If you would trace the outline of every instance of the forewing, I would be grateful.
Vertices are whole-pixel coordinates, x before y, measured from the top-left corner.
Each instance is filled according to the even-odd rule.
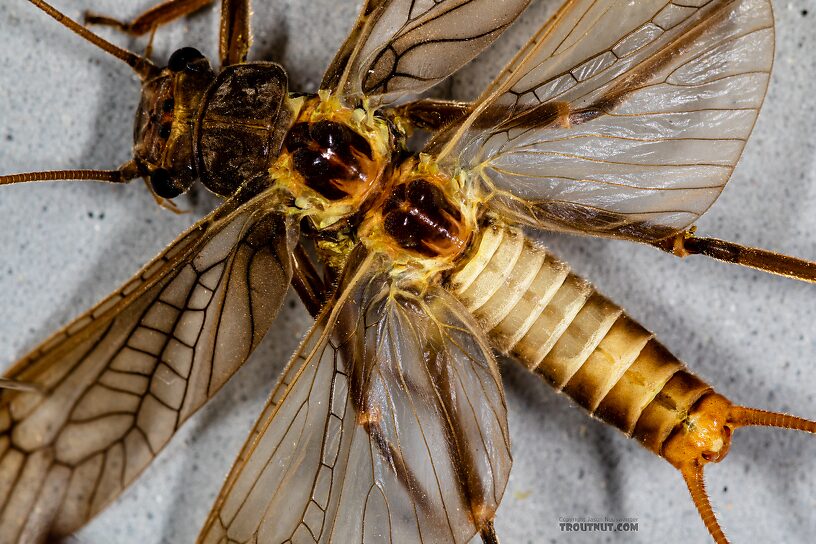
[[[380,15],[382,6],[390,0],[364,0],[357,18],[349,34],[339,49],[325,73],[319,89],[337,90],[341,79],[346,71],[358,45],[364,42],[371,30],[374,20]]]
[[[528,5],[529,0],[506,0],[499,2],[492,0],[373,0],[365,3],[359,19],[346,42],[324,77],[325,88],[339,92],[353,102],[367,96],[374,105],[383,105],[395,102],[405,95],[421,93],[447,77],[468,62],[499,37],[502,33]]]
[[[208,400],[245,361],[267,330],[281,305],[292,272],[289,257],[296,230],[270,206],[270,198],[263,194],[241,206],[235,198],[192,227],[120,289],[34,350],[7,373],[5,378],[40,387],[41,393],[0,390],[0,533],[3,541],[37,542],[73,532],[119,494],[144,469],[190,415]]]
[[[493,205],[505,216],[537,227],[649,241],[664,238],[689,226],[714,202],[729,178],[755,122],[767,88],[773,56],[773,16],[769,0],[716,0],[689,2],[606,0],[569,2],[495,81],[470,117],[447,142],[435,141],[446,161],[457,158],[483,181]]]
[[[346,280],[333,309],[324,312],[291,362],[284,379],[293,377],[284,394],[274,393],[229,478],[200,537],[200,542],[343,542],[467,542],[493,516],[505,488],[511,464],[504,398],[495,361],[470,315],[452,296],[437,286],[422,294],[389,280],[390,264],[381,256],[368,257]]]

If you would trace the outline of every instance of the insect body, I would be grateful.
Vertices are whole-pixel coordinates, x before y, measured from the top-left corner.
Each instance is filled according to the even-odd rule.
[[[187,191],[197,178],[216,195],[227,196],[233,194],[242,181],[265,174],[279,148],[289,120],[281,107],[287,91],[286,74],[280,66],[272,63],[246,63],[226,68],[216,76],[206,59],[194,48],[182,48],[171,55],[165,72],[146,81],[136,123],[134,167],[138,173],[149,178],[152,190],[161,198],[172,199]]]
[[[287,383],[297,377],[285,394],[279,388],[270,406],[280,403],[273,427],[266,427],[268,414],[261,419],[258,444],[249,443],[208,523],[205,538],[227,531],[253,531],[254,521],[260,514],[259,538],[278,542],[274,534],[307,536],[305,531],[316,532],[327,521],[319,512],[327,507],[322,492],[327,492],[333,514],[327,523],[335,523],[333,531],[355,530],[354,503],[337,502],[337,489],[327,482],[340,482],[344,496],[356,496],[355,485],[366,485],[366,463],[377,464],[386,458],[391,469],[380,482],[387,499],[381,504],[373,496],[370,508],[384,507],[393,512],[407,501],[419,506],[413,509],[423,531],[438,531],[438,499],[449,507],[448,522],[465,534],[489,521],[506,482],[507,438],[500,416],[503,405],[488,351],[466,334],[475,325],[434,282],[421,282],[423,272],[432,278],[443,269],[462,266],[450,276],[453,291],[471,266],[470,279],[482,284],[489,277],[484,244],[491,243],[501,256],[513,249],[525,258],[498,268],[505,278],[523,275],[520,266],[539,261],[541,273],[562,274],[562,282],[544,281],[528,270],[507,298],[491,299],[495,291],[481,288],[475,294],[484,297],[490,295],[488,304],[477,305],[467,299],[464,283],[460,284],[462,298],[483,321],[485,329],[492,319],[499,326],[507,317],[520,318],[509,309],[517,307],[524,280],[551,288],[572,284],[576,295],[564,302],[592,317],[597,314],[620,335],[637,335],[639,329],[620,317],[619,312],[575,280],[567,281],[566,271],[543,252],[525,244],[516,231],[505,229],[500,220],[490,227],[491,213],[481,216],[479,224],[471,218],[472,210],[488,201],[482,193],[474,202],[461,196],[470,197],[479,175],[467,168],[459,173],[445,165],[416,158],[399,162],[385,170],[374,161],[374,150],[385,138],[367,137],[368,148],[342,127],[352,128],[359,137],[368,132],[335,119],[316,119],[308,131],[290,132],[287,148],[271,174],[277,188],[294,197],[291,201],[278,201],[260,194],[237,209],[225,208],[206,224],[202,254],[192,265],[192,273],[201,275],[201,285],[212,290],[208,273],[227,268],[210,254],[221,236],[208,237],[207,229],[239,224],[243,233],[235,258],[231,255],[226,262],[239,262],[247,252],[262,261],[271,259],[286,263],[283,232],[293,227],[285,218],[303,216],[312,221],[319,234],[334,231],[332,238],[318,236],[318,246],[330,266],[348,263],[355,265],[342,277],[340,295],[331,313],[325,312],[286,375]],[[311,495],[302,524],[296,517],[268,525],[263,512],[278,512],[296,496],[305,480],[289,478],[286,468],[282,473],[288,486],[276,492],[250,496],[240,505],[232,497],[240,497],[255,482],[281,477],[263,472],[265,436],[279,424],[290,420],[303,427],[313,447],[302,449],[310,455],[287,466],[309,471],[311,466],[325,467],[314,473],[318,486]],[[444,446],[416,451],[404,426],[391,424],[391,413],[404,414],[399,408],[408,409],[415,395],[429,402],[421,408],[431,410],[417,422],[432,437],[445,436]],[[538,307],[524,317],[529,322],[494,334],[498,347],[545,350],[533,340],[545,338],[539,331],[530,339],[508,339],[510,335],[535,329],[532,317],[544,317],[546,310],[562,311],[565,307],[546,303],[544,294],[539,292]],[[369,360],[365,354],[402,354],[416,352],[422,344],[429,355],[419,367],[409,365],[397,373],[390,365],[366,363],[345,368],[328,364],[336,352],[347,361]],[[306,391],[301,384],[310,382],[318,384],[332,383],[332,391],[350,391],[347,402],[318,403],[305,419],[288,410],[299,405],[291,400],[313,392],[319,396],[324,385]],[[474,378],[484,392],[483,405],[491,407],[493,412],[475,422],[451,400],[466,398]],[[444,481],[458,482],[437,493],[427,486],[434,481],[419,471],[425,458],[440,470]],[[484,467],[480,465],[479,439],[491,445],[492,476],[484,479]],[[574,314],[559,320],[566,328],[553,345],[578,337],[570,329],[581,322]],[[159,299],[168,303],[172,312],[172,292],[179,289],[181,279],[170,278],[160,289]],[[214,297],[203,290],[188,308],[181,307],[180,324],[193,319],[203,297]],[[586,394],[582,397],[581,385],[588,383],[588,376],[582,376],[570,391],[586,406],[594,408],[596,403]],[[648,335],[640,334],[640,342],[626,347],[628,362],[634,361],[638,346],[648,355]],[[368,212],[355,233],[345,221],[355,211],[355,205]],[[610,344],[611,332],[601,340],[598,327],[592,335],[603,343],[605,353],[623,355]],[[448,414],[458,423],[453,429],[438,424],[436,409]],[[609,388],[624,382],[623,356],[619,373],[604,379]],[[573,357],[583,373],[592,373],[583,356],[588,352],[578,350]],[[332,452],[332,461],[313,466],[315,452]],[[248,274],[251,291],[272,288],[274,284],[258,284],[256,275]],[[150,394],[168,403],[172,397],[172,389],[152,390]],[[264,247],[261,240],[271,235],[282,243],[272,251]],[[165,256],[171,262],[190,247],[186,242]],[[363,108],[342,115],[358,116],[357,122],[369,120],[369,112]],[[326,178],[310,180],[310,167],[325,169]],[[407,526],[396,524],[392,528],[404,537],[413,525],[409,518]],[[361,240],[369,255],[351,249],[354,239]],[[149,444],[163,439],[158,430],[148,431]],[[412,372],[423,367],[437,378],[429,384],[423,373]],[[367,455],[363,464],[348,463],[349,456]],[[286,205],[283,219],[270,212],[280,204]],[[405,381],[397,388],[388,376],[401,375]],[[331,425],[341,425],[339,446],[332,440],[338,433]],[[370,530],[380,526],[372,519],[362,525]],[[445,266],[438,263],[440,254],[451,258]],[[373,127],[382,127],[386,120],[373,118]],[[525,129],[525,116],[517,119],[517,128]],[[285,453],[273,453],[277,462],[287,457]],[[271,501],[271,505],[258,509],[257,502]],[[197,244],[195,231],[185,239]],[[126,438],[125,447],[131,448],[135,438]],[[620,409],[610,411],[611,417],[622,416]],[[424,395],[432,391],[443,391],[438,397]],[[348,146],[335,145],[337,140],[354,143]],[[165,371],[165,388],[173,381]],[[618,417],[618,425],[625,428],[625,417]],[[692,30],[712,27],[690,24]],[[603,391],[603,384],[586,393]],[[479,315],[482,308],[494,315]],[[142,343],[140,350],[155,349]],[[362,323],[377,326],[359,329]],[[320,425],[324,415],[329,427]],[[552,371],[565,368],[559,362]],[[359,451],[359,444],[371,446]],[[275,461],[267,466],[282,466]],[[57,444],[64,447],[67,438]],[[284,272],[286,265],[276,267]],[[451,535],[457,541],[461,534]]]

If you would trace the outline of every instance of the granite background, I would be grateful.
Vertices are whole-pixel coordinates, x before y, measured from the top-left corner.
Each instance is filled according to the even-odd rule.
[[[694,370],[738,403],[815,417],[816,289],[812,286],[697,258],[682,261],[648,248],[622,242],[546,236],[549,246],[660,338]],[[594,420],[511,361],[502,361],[515,463],[496,526],[504,542],[705,542],[708,536],[678,475],[670,466],[608,426]],[[179,217],[157,207],[140,182],[121,187],[87,183],[51,183],[3,187],[0,191],[0,367],[6,367],[63,324],[111,291],[216,202],[202,189],[180,203],[193,212]],[[41,169],[114,167],[129,158],[132,118],[139,94],[138,81],[124,65],[84,43],[23,0],[0,2],[0,173]],[[816,167],[814,163],[816,112],[816,0],[776,1],[777,43],[775,70],[765,106],[743,158],[720,200],[697,224],[702,233],[816,260]],[[247,365],[208,406],[186,425],[143,477],[75,538],[78,543],[192,543],[237,451],[285,362],[311,321],[296,298],[290,295],[284,313]],[[706,471],[712,498],[726,532],[734,542],[810,542],[816,529],[816,439],[798,433],[755,429],[738,431],[728,460]],[[356,14],[357,1],[255,1],[253,59],[276,60],[288,69],[292,89],[313,91]],[[477,95],[508,57],[558,6],[551,0],[536,3],[498,45],[455,77],[442,91],[463,99]],[[216,50],[218,9],[207,9],[157,33],[154,58],[165,59],[178,46],[193,45],[212,57]],[[637,517],[638,533],[561,533],[558,518],[585,516]],[[75,18],[86,8],[124,18],[151,5],[151,0],[59,0],[58,7]],[[145,44],[102,29],[100,33],[139,51]]]

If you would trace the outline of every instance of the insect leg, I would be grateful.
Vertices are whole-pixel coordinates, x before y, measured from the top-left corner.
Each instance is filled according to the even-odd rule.
[[[369,413],[358,413],[358,420],[368,434],[381,455],[389,461],[397,477],[407,492],[413,496],[414,503],[430,513],[430,506],[425,498],[427,494],[416,475],[411,470],[400,450],[396,447],[386,438],[376,415]]]
[[[446,437],[445,443],[457,474],[458,489],[464,504],[469,505],[471,517],[485,544],[498,544],[498,539],[493,522],[493,513],[478,499],[487,495],[481,480],[475,476],[479,473],[478,464],[464,436],[449,424],[442,427]],[[440,337],[436,337],[427,345],[428,360],[433,362],[431,368],[435,369],[434,381],[436,398],[447,420],[452,421],[456,419],[457,408],[455,398],[456,387],[451,376],[447,358],[438,356],[443,350],[444,340]],[[431,331],[431,336],[442,331]]]
[[[130,21],[123,21],[110,17],[93,13],[89,11],[85,13],[84,19],[86,24],[94,24],[114,27],[126,33],[137,36],[142,35],[157,27],[170,22],[178,18],[192,13],[212,3],[215,0],[165,0],[142,13]]]
[[[182,215],[190,212],[189,211],[178,207],[171,199],[165,198],[157,194],[146,176],[142,178],[148,191],[158,206],[175,214]]]
[[[222,67],[245,62],[251,43],[250,20],[251,19],[250,0],[222,0],[222,9],[220,21],[219,55]]]
[[[304,304],[312,317],[316,318],[328,297],[327,288],[302,244],[298,244],[295,248],[292,262],[293,266],[293,271],[292,284]]]
[[[682,258],[691,255],[704,255],[720,261],[731,263],[782,276],[812,283],[816,283],[816,262],[809,261],[757,248],[744,246],[731,242],[713,238],[695,237],[692,232],[687,231],[681,233],[676,236],[652,243],[653,246]]]
[[[431,131],[436,131],[446,127],[465,117],[471,109],[471,103],[450,100],[434,99],[420,99],[406,104],[396,109],[396,115],[407,119],[412,126]]]
[[[484,544],[499,544],[498,536],[497,536],[494,525],[492,520],[486,523],[485,527],[481,530],[480,535]]]

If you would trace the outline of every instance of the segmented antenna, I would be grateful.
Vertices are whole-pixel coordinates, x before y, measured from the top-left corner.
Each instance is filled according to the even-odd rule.
[[[130,51],[119,47],[109,42],[71,19],[47,3],[43,0],[28,0],[34,5],[46,13],[58,22],[78,35],[106,52],[128,64],[140,77],[143,80],[155,75],[161,70],[146,57],[139,56]]]
[[[687,485],[694,503],[706,527],[716,543],[717,544],[728,544],[728,541],[717,520],[713,510],[707,493],[705,487],[703,475],[703,466],[697,463],[686,465],[686,468],[681,469],[681,473]]]
[[[766,411],[758,409],[740,406],[732,406],[728,418],[728,423],[732,428],[748,426],[762,426],[773,427],[803,431],[812,433],[816,433],[816,422],[795,416],[782,413]]]
[[[693,432],[688,434],[692,439],[684,444],[681,440],[671,445],[672,451],[666,458],[680,471],[686,483],[694,503],[707,529],[717,544],[729,544],[714,514],[704,483],[704,465],[709,462],[719,462],[727,453],[730,442],[730,432],[734,429],[747,426],[763,426],[797,430],[816,433],[816,422],[795,416],[752,408],[732,405],[725,398],[718,395],[713,395],[708,399],[713,401],[706,405],[699,405],[698,415],[707,415],[713,420],[719,419],[719,415],[723,415],[722,440],[718,449],[712,452],[713,456],[708,455],[695,447],[700,442],[694,440]],[[705,443],[701,447],[705,449]]]
[[[142,175],[132,159],[115,170],[95,170],[79,169],[31,172],[5,175],[0,175],[0,186],[17,183],[41,181],[76,180],[100,181],[114,183],[124,183]],[[33,4],[67,28],[101,49],[126,63],[144,80],[159,73],[160,69],[148,59],[121,48],[107,41],[71,19],[47,3],[43,0],[28,0]]]
[[[141,175],[134,161],[132,159],[115,170],[67,170],[45,171],[0,175],[0,185],[6,185],[16,183],[43,181],[72,180],[89,181],[98,181],[114,183],[124,183],[133,179]]]

